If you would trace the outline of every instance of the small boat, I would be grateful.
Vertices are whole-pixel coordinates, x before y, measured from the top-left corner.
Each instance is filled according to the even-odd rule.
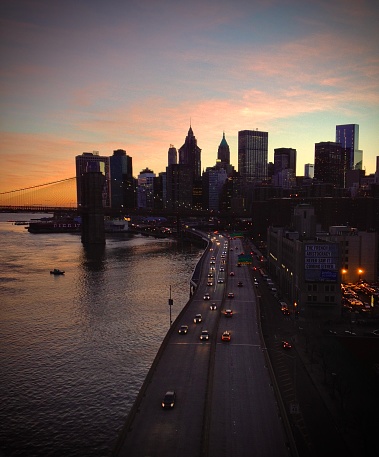
[[[58,269],[54,269],[50,271],[50,274],[58,275],[62,275],[65,274],[65,271],[63,271]]]

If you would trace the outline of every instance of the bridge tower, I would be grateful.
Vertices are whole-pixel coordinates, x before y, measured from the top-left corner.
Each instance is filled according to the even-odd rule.
[[[105,177],[101,172],[95,171],[89,171],[81,176],[82,205],[78,208],[82,218],[82,229],[81,240],[83,244],[105,244],[104,211],[102,201],[102,193],[104,186]]]

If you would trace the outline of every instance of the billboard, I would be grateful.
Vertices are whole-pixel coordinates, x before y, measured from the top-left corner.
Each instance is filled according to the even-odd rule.
[[[319,282],[336,282],[338,278],[339,258],[338,245],[330,243],[331,244],[306,244],[305,247],[304,257],[305,265],[304,264],[305,272],[305,281]]]

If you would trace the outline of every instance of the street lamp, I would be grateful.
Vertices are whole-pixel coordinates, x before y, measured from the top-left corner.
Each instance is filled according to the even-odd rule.
[[[172,313],[171,309],[172,311],[173,299],[171,297],[171,284],[170,287],[170,296],[168,302],[169,307],[170,321],[170,327],[172,324]]]
[[[364,272],[363,269],[360,268],[358,269],[359,281],[361,281],[361,276],[363,273]]]
[[[344,275],[346,275],[348,270],[344,268],[341,270],[342,276],[342,281],[343,283],[347,282],[345,280],[346,276]]]

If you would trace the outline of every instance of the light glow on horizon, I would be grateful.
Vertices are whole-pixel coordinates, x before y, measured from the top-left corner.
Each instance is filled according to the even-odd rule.
[[[379,3],[373,0],[300,1],[226,0],[184,3],[173,0],[137,0],[100,2],[67,0],[63,3],[58,1],[3,0],[0,5],[2,38],[0,45],[1,77],[0,97],[1,117],[0,153],[5,172],[2,176],[0,192],[61,180],[75,175],[75,156],[94,149],[104,156],[111,156],[116,149],[124,149],[133,159],[133,176],[148,166],[157,175],[167,167],[167,152],[172,143],[178,150],[184,142],[190,123],[201,150],[201,169],[216,164],[218,146],[224,132],[231,151],[231,163],[238,169],[237,150],[238,131],[259,129],[269,133],[269,161],[273,161],[274,148],[289,147],[297,149],[297,175],[304,175],[304,164],[314,162],[314,144],[323,141],[335,141],[335,125],[360,124],[359,149],[363,149],[363,164],[367,174],[374,173],[378,154],[379,105]]]

